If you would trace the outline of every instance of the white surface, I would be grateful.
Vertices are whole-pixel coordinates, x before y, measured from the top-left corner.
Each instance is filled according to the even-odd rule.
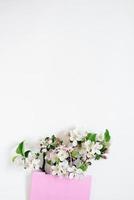
[[[13,146],[19,141],[25,138],[35,140],[41,136],[73,126],[87,127],[91,130],[102,131],[107,128],[111,131],[113,140],[112,144],[111,153],[107,161],[101,161],[92,166],[91,171],[94,181],[93,180],[92,200],[134,200],[134,144],[134,57],[134,2],[131,0],[88,1],[84,0],[50,1],[41,0],[35,1],[26,0],[22,1],[4,0],[0,0],[0,136],[0,199],[3,200],[26,200],[26,178],[24,174],[18,170],[14,169],[9,161],[10,153]]]

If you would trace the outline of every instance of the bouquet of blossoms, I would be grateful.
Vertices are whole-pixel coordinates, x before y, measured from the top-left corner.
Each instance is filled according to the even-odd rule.
[[[12,159],[14,163],[19,163],[23,166],[25,170],[29,171],[36,170],[40,170],[48,174],[67,177],[71,178],[80,177],[86,174],[90,165],[91,165],[94,160],[106,159],[110,144],[110,135],[108,130],[105,131],[104,134],[100,134],[92,133],[84,131],[82,132],[76,129],[74,129],[67,132],[66,133],[64,138],[56,137],[54,134],[50,137],[46,137],[41,139],[38,146],[38,151],[34,151],[30,149],[26,149],[24,141],[19,144],[16,150],[16,154]]]

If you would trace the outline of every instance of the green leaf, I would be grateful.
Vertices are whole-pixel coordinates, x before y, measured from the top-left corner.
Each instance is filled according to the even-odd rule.
[[[86,140],[94,141],[95,143],[96,138],[96,134],[94,133],[88,133],[86,137]]]
[[[96,153],[95,160],[99,160],[102,156],[97,154]]]
[[[48,160],[47,162],[50,166],[52,164],[51,160]]]
[[[52,135],[52,141],[53,143],[57,140],[56,139],[55,135]]]
[[[75,150],[74,149],[71,153],[71,155],[73,158],[77,158],[79,156],[79,152]]]
[[[60,159],[58,157],[55,162],[57,164],[61,163],[60,162]]]
[[[29,153],[32,151],[28,150],[24,153],[25,158],[26,157],[27,158]]]
[[[109,142],[111,138],[109,131],[108,132],[107,128],[104,134],[104,136],[105,142]]]
[[[40,153],[36,153],[36,156],[39,157],[40,155]]]
[[[49,137],[47,137],[46,136],[45,141],[49,140]]]
[[[17,155],[12,158],[12,162],[16,161],[15,160],[18,156]]]
[[[48,144],[48,149],[55,149],[56,145],[54,143],[49,145]]]
[[[103,148],[100,150],[102,155],[103,154],[106,152],[107,149],[104,145]]]
[[[21,155],[24,156],[24,141],[22,141],[18,146],[16,150],[16,153]]]
[[[84,162],[79,168],[83,171],[86,171],[88,167]]]

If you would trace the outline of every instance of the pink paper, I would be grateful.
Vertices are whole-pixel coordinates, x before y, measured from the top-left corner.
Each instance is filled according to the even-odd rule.
[[[90,195],[91,183],[91,177],[89,176],[87,176],[83,178],[78,180],[74,179],[71,180],[67,178],[59,177],[48,175],[44,174],[46,173],[38,172],[34,172],[32,176],[32,183],[30,196],[30,200],[89,200]]]

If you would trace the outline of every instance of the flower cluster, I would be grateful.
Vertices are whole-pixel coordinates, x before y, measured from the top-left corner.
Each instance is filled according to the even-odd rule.
[[[13,159],[13,161],[21,160],[21,162],[26,170],[30,171],[39,169],[44,172],[50,174],[59,176],[63,176],[71,178],[80,177],[86,174],[90,165],[91,165],[94,160],[106,159],[110,144],[110,135],[107,129],[104,134],[99,134],[87,132],[81,132],[75,129],[67,132],[66,135],[66,142],[62,139],[57,137],[54,135],[51,137],[46,137],[40,140],[39,152],[31,152],[31,150],[25,150],[24,142],[21,142],[18,146],[16,151],[17,155]]]

